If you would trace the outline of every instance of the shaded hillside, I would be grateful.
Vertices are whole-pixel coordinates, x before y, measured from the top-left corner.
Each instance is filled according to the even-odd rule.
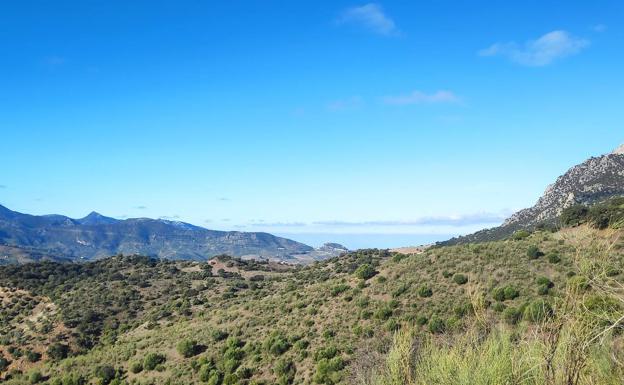
[[[311,247],[298,242],[264,233],[214,231],[182,222],[142,218],[119,220],[92,213],[82,219],[74,219],[59,215],[34,216],[15,212],[0,205],[0,245],[17,247],[20,254],[30,253],[31,259],[36,259],[40,256],[53,256],[57,258],[85,259],[90,260],[117,254],[139,254],[161,258],[178,259],[205,260],[218,254],[283,259],[313,251]],[[7,259],[19,259],[14,255],[7,254]]]

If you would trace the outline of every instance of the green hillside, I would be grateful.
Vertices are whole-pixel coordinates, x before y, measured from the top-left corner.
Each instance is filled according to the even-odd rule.
[[[432,248],[421,254],[406,255],[380,250],[362,250],[306,267],[248,262],[221,256],[209,263],[158,261],[143,257],[115,257],[84,264],[43,263],[0,267],[2,310],[0,314],[0,370],[7,384],[37,383],[60,384],[112,383],[119,384],[333,384],[368,383],[375,378],[382,383],[424,383],[400,377],[386,378],[384,366],[397,349],[396,336],[417,341],[461,341],[481,329],[474,325],[487,324],[488,335],[498,329],[496,343],[505,346],[537,327],[544,319],[540,309],[554,309],[572,285],[583,285],[590,294],[592,289],[578,256],[605,254],[604,245],[609,245],[608,258],[601,263],[610,279],[620,283],[624,242],[619,240],[620,230],[599,230],[584,226],[555,232],[516,233],[511,239],[496,242]],[[616,374],[615,358],[622,358],[619,324],[610,331],[613,362],[601,363],[600,370]],[[607,308],[615,316],[621,313],[620,303]],[[406,360],[417,366],[417,359],[408,354]],[[441,348],[446,345],[437,342],[426,346]],[[582,371],[598,370],[586,364]]]

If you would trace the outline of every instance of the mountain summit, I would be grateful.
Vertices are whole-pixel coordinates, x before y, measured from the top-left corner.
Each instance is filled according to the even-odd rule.
[[[502,239],[521,229],[530,229],[540,224],[554,224],[564,209],[576,204],[583,204],[588,205],[605,200],[611,197],[624,195],[624,144],[611,153],[597,157],[593,157],[580,164],[573,167],[555,181],[552,185],[548,186],[544,193],[533,207],[516,212],[499,227],[480,231],[474,234],[453,239],[442,244],[448,244],[485,241]]]

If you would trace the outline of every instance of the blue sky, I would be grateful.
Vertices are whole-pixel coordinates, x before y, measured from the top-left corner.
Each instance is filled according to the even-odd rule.
[[[216,229],[272,232],[314,244],[333,240],[355,247],[417,244],[494,225],[512,211],[533,204],[546,186],[569,167],[591,156],[608,152],[624,141],[624,75],[624,4],[620,1],[525,1],[521,2],[387,1],[375,3],[343,1],[244,1],[218,2],[192,1],[26,1],[0,3],[0,43],[3,53],[0,63],[0,155],[0,203],[14,210],[36,214],[59,213],[79,218],[94,210],[113,217],[169,217]]]

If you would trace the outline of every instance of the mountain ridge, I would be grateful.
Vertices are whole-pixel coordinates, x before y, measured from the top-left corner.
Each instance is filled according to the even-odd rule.
[[[261,232],[217,231],[182,222],[145,218],[115,219],[93,212],[82,218],[76,219],[56,214],[38,216],[16,212],[0,205],[0,244],[49,256],[77,260],[91,260],[121,253],[126,254],[139,254],[161,258],[177,259],[206,260],[216,255],[227,254],[235,257],[264,258],[297,262],[297,256],[315,251],[311,246],[288,239]]]
[[[595,157],[591,157],[585,161],[572,167],[546,188],[543,195],[539,198],[534,206],[518,211],[505,220],[501,226],[482,230],[472,234],[451,239],[438,244],[447,245],[462,243],[490,241],[504,239],[519,230],[529,230],[541,225],[558,226],[557,219],[564,209],[577,204],[589,205],[603,201],[612,197],[624,195],[624,143],[610,153]]]

